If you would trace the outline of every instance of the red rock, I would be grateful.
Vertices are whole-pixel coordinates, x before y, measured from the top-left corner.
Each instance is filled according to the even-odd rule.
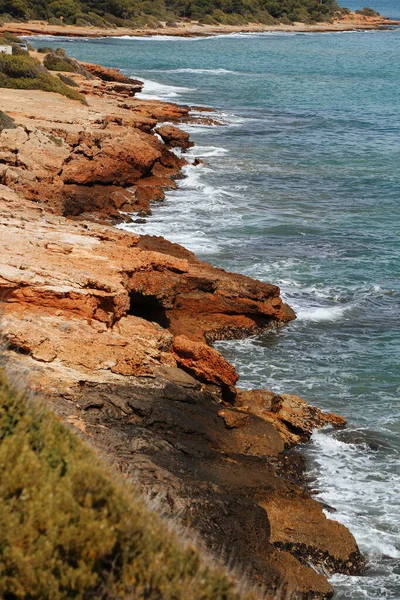
[[[149,208],[151,202],[164,200],[165,196],[164,192],[158,187],[144,186],[140,185],[136,186],[135,195],[136,199],[140,206]]]
[[[278,395],[266,390],[238,390],[235,405],[241,410],[257,416],[274,424],[287,446],[291,446],[310,439],[313,430],[330,424],[342,428],[345,424],[343,417],[330,413],[326,413],[308,403],[296,395],[284,394]]]
[[[303,562],[307,556],[310,562],[326,572],[340,572],[350,574],[357,574],[363,561],[354,538],[344,525],[327,518],[321,510],[321,505],[307,494],[297,493],[290,496],[274,494],[273,498],[265,501],[261,500],[260,505],[267,511],[271,528],[271,543],[280,548],[290,551]]]
[[[223,387],[226,391],[231,391],[238,379],[238,376],[233,366],[231,365],[214,349],[201,342],[195,342],[182,335],[174,337],[173,346],[173,351],[178,364],[186,371],[201,381]]]
[[[137,130],[133,130],[117,136],[105,137],[100,143],[100,152],[93,158],[87,158],[76,153],[72,154],[71,158],[62,171],[61,178],[65,183],[86,185],[101,184],[128,186],[133,184],[142,176],[149,173],[156,160],[162,157],[161,146],[153,136]]]
[[[123,84],[133,84],[141,88],[143,87],[143,82],[123,75],[119,69],[109,67],[105,67],[100,65],[83,62],[82,61],[81,65],[94,76],[99,78],[104,81],[109,82],[117,82]]]
[[[162,125],[156,129],[157,132],[161,137],[165,143],[170,147],[178,147],[186,149],[195,145],[190,140],[189,134],[178,128],[174,126],[170,125]]]
[[[219,411],[218,415],[224,420],[225,424],[228,429],[232,429],[245,427],[248,423],[249,419],[249,415],[244,413],[240,411],[236,411],[231,409],[226,408]]]

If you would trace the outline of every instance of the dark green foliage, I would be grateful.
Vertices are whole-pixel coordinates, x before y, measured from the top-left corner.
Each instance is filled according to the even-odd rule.
[[[52,76],[41,63],[24,52],[24,55],[12,55],[0,54],[0,87],[15,89],[23,89],[40,90],[58,93],[71,99],[86,103],[85,98],[75,90],[72,89],[57,78]]]
[[[72,72],[77,73],[79,68],[74,64],[74,62],[66,58],[59,56],[52,52],[45,56],[43,64],[48,70],[55,71]]]
[[[37,401],[28,401],[23,395],[13,392],[0,370],[0,597],[16,600],[63,600],[67,598],[78,600],[124,598],[143,600],[238,600],[240,596],[234,592],[232,582],[223,571],[206,566],[193,545],[180,542],[155,515],[151,513],[136,490],[114,481],[95,455]]]
[[[50,17],[48,20],[48,23],[51,25],[61,26],[65,26],[65,23],[58,18],[54,17]]]
[[[6,129],[15,129],[16,127],[14,120],[8,115],[2,111],[0,111],[0,132]]]
[[[42,53],[46,54],[50,52],[53,52],[53,49],[49,47],[39,47],[37,50],[38,53]]]
[[[45,56],[43,64],[44,64],[44,67],[50,71],[56,71],[76,73],[80,74],[88,78],[92,79],[93,77],[78,61],[72,58],[68,57],[63,49],[59,48],[55,52],[51,52]]]
[[[12,55],[0,54],[0,73],[10,78],[29,78],[33,79],[43,72],[44,70],[40,62],[30,57],[26,54],[16,56]]]
[[[28,55],[27,50],[22,49],[19,45],[13,44],[12,47],[12,54],[15,55],[23,55],[27,56]]]
[[[57,76],[63,83],[71,87],[79,87],[79,86],[72,78],[61,73],[58,73]]]
[[[285,21],[314,21],[330,19],[339,8],[335,0],[164,0],[0,0],[0,12],[8,13],[17,18],[44,18],[55,24],[72,24],[91,25],[101,28],[113,26],[157,26],[159,22],[188,18],[210,24],[210,18],[225,24],[241,24],[251,21],[266,23],[272,18]]]
[[[1,37],[6,43],[13,44],[18,44],[23,43],[22,39],[10,33],[6,32],[4,32]]]
[[[373,9],[369,7],[364,7],[364,8],[360,10],[356,10],[355,12],[364,16],[375,17],[381,16],[380,15],[380,13]]]

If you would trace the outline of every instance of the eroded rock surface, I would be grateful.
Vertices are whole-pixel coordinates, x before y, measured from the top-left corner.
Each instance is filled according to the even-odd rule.
[[[142,212],[150,213],[150,202],[164,200],[163,190],[173,188],[174,182],[186,160],[172,152],[171,148],[179,147],[184,150],[192,145],[187,134],[171,124],[158,127],[164,137],[155,134],[155,127],[161,123],[190,120],[189,107],[154,101],[138,100],[134,96],[142,87],[141,83],[124,76],[116,69],[85,65],[94,74],[93,79],[74,73],[70,74],[88,101],[87,107],[58,95],[34,90],[19,90],[17,99],[15,90],[2,90],[2,109],[14,118],[17,128],[4,131],[0,141],[0,183],[8,186],[27,198],[47,205],[48,210],[59,214],[75,216],[85,214],[86,218],[98,217],[116,221],[130,220],[126,213]],[[38,59],[43,60],[43,55],[37,54]]]
[[[93,221],[120,217],[119,210],[147,209],[163,188],[172,187],[182,162],[169,148],[181,136],[167,125],[162,142],[153,132],[157,123],[187,118],[188,108],[133,100],[120,108],[121,97],[104,100],[103,88],[111,82],[97,79],[81,81],[91,91],[88,108],[60,98],[36,92],[0,90],[3,105],[15,119],[17,127],[0,133],[0,273],[1,325],[10,364],[27,378],[31,387],[44,395],[57,413],[119,470],[133,478],[150,498],[157,498],[162,510],[199,533],[207,549],[249,574],[251,581],[293,598],[330,598],[333,593],[325,572],[358,573],[364,563],[353,537],[345,527],[327,519],[304,485],[303,460],[290,448],[309,438],[313,427],[344,425],[340,416],[324,414],[298,397],[261,390],[238,390],[236,370],[209,344],[216,339],[236,337],[289,322],[295,314],[281,299],[278,287],[211,267],[184,248],[160,238],[130,234]],[[180,144],[187,147],[187,138],[182,135]]]

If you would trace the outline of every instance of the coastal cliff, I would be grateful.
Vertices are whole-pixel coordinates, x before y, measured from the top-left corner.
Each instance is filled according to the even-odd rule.
[[[191,252],[164,239],[125,233],[111,226],[123,220],[151,215],[151,203],[163,201],[165,190],[173,188],[186,159],[178,158],[171,148],[187,148],[192,142],[175,124],[191,119],[189,107],[134,98],[141,85],[111,70],[85,64],[92,76],[72,75],[88,106],[47,92],[0,89],[1,109],[14,119],[0,133],[0,293],[2,301],[2,327],[8,362],[26,377],[31,388],[47,398],[53,410],[114,467],[136,483],[150,499],[156,497],[162,511],[200,534],[201,542],[216,556],[247,574],[252,584],[293,598],[330,598],[333,591],[325,575],[335,572],[355,574],[361,571],[364,561],[351,534],[344,526],[327,518],[306,487],[303,458],[291,448],[309,439],[314,427],[345,425],[341,416],[323,413],[298,397],[261,390],[245,391],[237,388],[238,373],[211,345],[216,339],[230,339],[288,323],[296,316],[281,299],[279,288],[215,268],[197,259]]]

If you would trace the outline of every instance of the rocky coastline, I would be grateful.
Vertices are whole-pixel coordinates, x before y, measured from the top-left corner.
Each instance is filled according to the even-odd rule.
[[[177,157],[172,148],[188,149],[192,141],[177,125],[192,119],[189,107],[135,98],[142,83],[125,77],[116,70],[85,64],[86,74],[71,74],[88,105],[42,91],[0,89],[1,109],[15,121],[0,131],[0,274],[1,326],[8,363],[26,378],[31,388],[46,399],[61,420],[101,454],[114,468],[138,484],[146,496],[156,499],[161,511],[199,535],[199,543],[219,559],[245,573],[252,585],[284,598],[332,598],[333,590],[327,579],[331,573],[360,574],[365,562],[351,533],[342,525],[327,518],[307,487],[304,463],[295,446],[310,439],[313,428],[345,426],[341,416],[323,413],[297,396],[262,390],[245,391],[237,387],[237,371],[211,346],[213,341],[252,334],[265,328],[282,326],[296,318],[291,308],[282,302],[278,287],[212,267],[184,248],[161,238],[125,233],[112,226],[124,220],[149,216],[153,204],[163,200],[165,190],[175,187],[186,159]],[[205,123],[213,116],[204,112]]]
[[[368,16],[351,12],[330,22],[309,24],[297,22],[292,24],[266,25],[258,23],[250,23],[246,25],[205,25],[198,22],[185,20],[174,25],[164,24],[162,28],[154,28],[148,27],[136,29],[124,27],[106,28],[97,28],[93,26],[57,25],[51,25],[44,21],[12,22],[0,27],[0,32],[7,31],[20,36],[43,35],[96,38],[100,37],[137,36],[144,37],[156,35],[190,37],[207,37],[215,35],[241,33],[280,32],[316,32],[320,33],[359,30],[371,30],[400,25],[400,22],[381,16]]]

